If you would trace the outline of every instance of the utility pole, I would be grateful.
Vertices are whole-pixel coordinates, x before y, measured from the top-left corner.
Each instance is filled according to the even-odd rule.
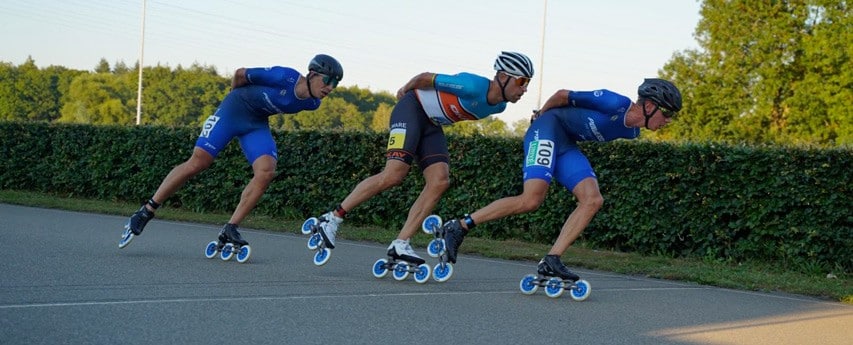
[[[142,95],[143,62],[144,50],[145,22],[146,0],[142,0],[142,5],[141,33],[141,40],[139,60],[138,69],[138,89],[136,119],[136,126],[141,124]]]
[[[540,78],[539,76],[538,95],[537,105],[536,112],[541,108],[542,88],[544,76],[544,57],[545,35],[546,29],[547,7],[547,0],[544,0],[543,18],[542,25],[541,35],[540,56],[539,70]]]

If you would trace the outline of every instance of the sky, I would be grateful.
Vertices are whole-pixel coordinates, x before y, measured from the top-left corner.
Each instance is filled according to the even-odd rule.
[[[55,65],[92,71],[101,59],[133,66],[141,58],[144,66],[188,67],[195,63],[215,67],[221,75],[230,77],[238,67],[289,66],[306,74],[308,61],[319,52],[335,56],[344,67],[343,85],[393,93],[415,75],[422,72],[453,74],[467,72],[493,78],[493,61],[502,50],[522,52],[534,61],[535,75],[526,94],[517,104],[510,104],[498,118],[509,124],[528,116],[559,89],[586,90],[605,88],[635,99],[637,86],[647,77],[655,77],[675,53],[699,48],[693,33],[700,18],[698,0],[583,0],[316,0],[312,1],[202,0],[0,0],[0,61],[20,65],[30,56],[40,68]]]

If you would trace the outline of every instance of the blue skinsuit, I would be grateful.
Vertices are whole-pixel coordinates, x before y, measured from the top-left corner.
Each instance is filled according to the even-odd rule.
[[[596,176],[588,160],[576,144],[583,141],[610,141],[621,138],[632,139],[639,137],[639,128],[630,128],[625,125],[625,116],[632,102],[629,98],[610,91],[602,89],[593,91],[572,91],[569,95],[570,105],[548,110],[532,123],[524,138],[525,159],[524,166],[524,181],[531,179],[541,179],[550,183],[552,178],[556,180],[570,191],[583,179]]]
[[[195,145],[215,157],[233,138],[237,138],[250,165],[260,156],[269,155],[278,160],[276,145],[269,127],[268,117],[277,114],[293,114],[303,110],[315,110],[320,106],[321,100],[314,98],[300,99],[296,97],[294,88],[301,75],[298,71],[291,68],[277,66],[266,68],[249,68],[245,70],[248,85],[237,88],[229,92],[213,115],[206,120]]]

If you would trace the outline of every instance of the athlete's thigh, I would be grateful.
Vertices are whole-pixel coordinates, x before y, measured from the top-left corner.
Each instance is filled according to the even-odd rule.
[[[590,177],[597,178],[589,161],[576,144],[570,144],[566,150],[557,156],[554,174],[554,178],[569,191],[573,191],[576,186],[583,180]]]
[[[418,157],[418,164],[423,172],[428,167],[437,163],[444,163],[449,166],[449,154],[446,137],[441,126],[432,123],[427,121],[424,125],[424,129],[422,132],[421,142],[416,152],[416,157]]]
[[[249,164],[252,165],[256,159],[264,155],[268,155],[278,161],[277,148],[270,130],[268,126],[254,129],[249,132],[239,136],[238,139],[245,156]]]
[[[392,111],[389,122],[389,136],[386,151],[386,158],[390,160],[398,160],[407,164],[411,165],[421,143],[423,127],[423,120],[426,119],[426,115],[413,93],[409,91],[397,104]]]
[[[557,153],[562,143],[567,140],[555,116],[546,115],[539,118],[531,124],[525,135],[523,143],[524,149],[523,180],[540,179],[545,181],[550,184],[553,177],[556,165]]]
[[[245,123],[242,119],[247,116],[244,112],[243,108],[237,103],[239,100],[227,97],[213,115],[209,116],[202,126],[201,131],[195,145],[207,152],[215,158],[227,145],[233,138],[247,131]]]

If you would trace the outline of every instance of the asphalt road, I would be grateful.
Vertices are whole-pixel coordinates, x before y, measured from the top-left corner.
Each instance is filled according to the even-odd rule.
[[[219,232],[215,226],[154,220],[126,249],[116,247],[126,218],[0,204],[0,240],[6,256],[0,262],[0,344],[314,344],[702,344],[853,344],[853,306],[794,295],[747,292],[593,271],[578,271],[593,286],[589,300],[575,302],[567,295],[553,300],[540,291],[530,296],[521,294],[517,285],[522,276],[534,272],[536,264],[461,256],[450,281],[418,284],[412,280],[376,279],[371,273],[372,264],[384,255],[386,245],[341,241],[326,266],[316,267],[306,246],[307,236],[243,229],[243,236],[251,243],[253,254],[246,264],[204,258],[203,249]],[[425,248],[415,249],[427,258]]]

